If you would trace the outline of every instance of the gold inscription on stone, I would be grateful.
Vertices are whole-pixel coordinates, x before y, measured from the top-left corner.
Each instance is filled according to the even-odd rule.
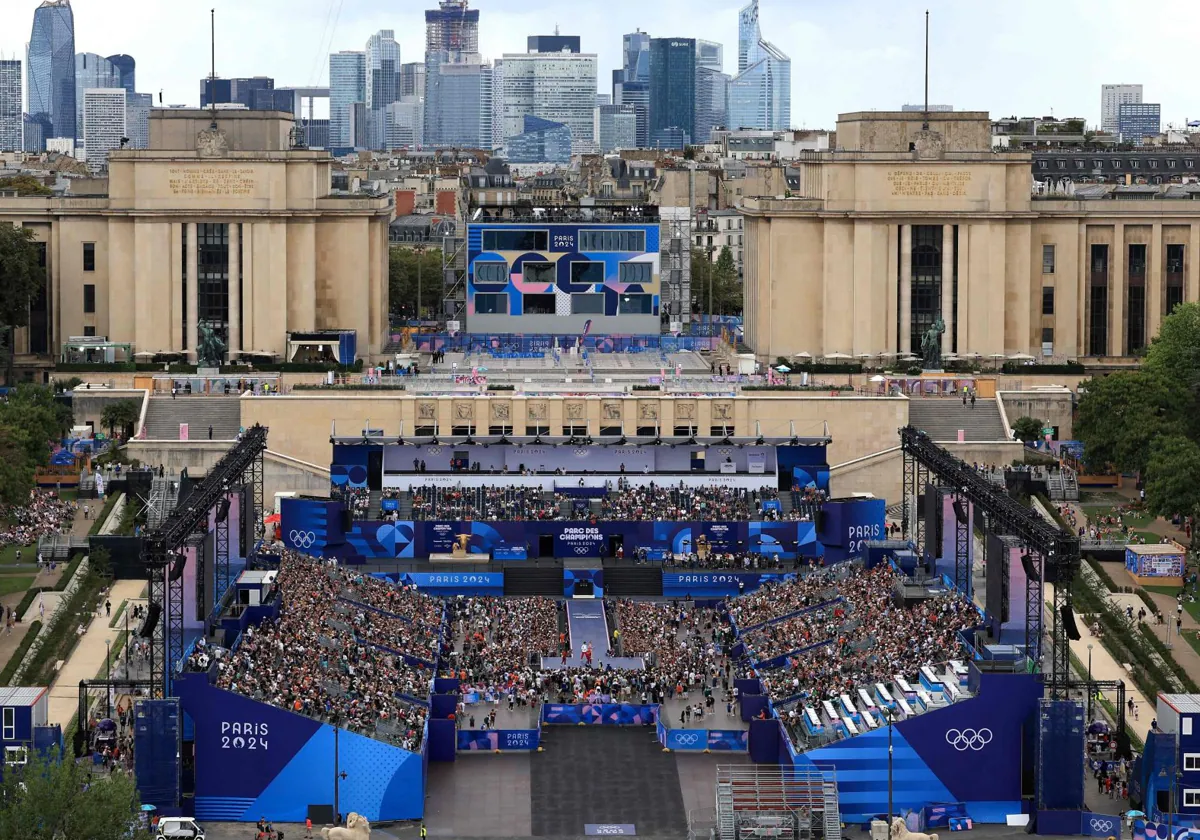
[[[952,197],[966,197],[968,188],[972,179],[972,174],[967,171],[912,170],[906,169],[889,171],[888,179],[893,197],[939,198]]]
[[[253,169],[249,168],[201,167],[203,168],[173,168],[169,170],[169,188],[174,196],[250,196],[254,194],[256,186]]]

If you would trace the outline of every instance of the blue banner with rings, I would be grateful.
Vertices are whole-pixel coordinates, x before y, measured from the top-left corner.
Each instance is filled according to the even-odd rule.
[[[668,749],[675,751],[702,751],[708,749],[708,730],[674,729],[666,730],[666,742],[664,746]]]
[[[1090,812],[1083,812],[1081,822],[1081,833],[1085,836],[1101,838],[1122,837],[1121,817],[1117,816]]]

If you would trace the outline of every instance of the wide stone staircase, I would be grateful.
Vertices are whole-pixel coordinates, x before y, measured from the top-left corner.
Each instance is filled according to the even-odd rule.
[[[1005,428],[995,399],[978,399],[973,407],[969,403],[965,406],[958,398],[945,398],[925,397],[910,400],[909,417],[910,425],[925,432],[932,441],[957,441],[959,429],[965,431],[965,441],[1005,441],[1009,436]]]
[[[179,440],[180,424],[189,423],[189,440],[208,440],[208,427],[212,426],[212,439],[225,441],[234,440],[240,429],[240,404],[237,397],[204,396],[183,396],[175,398],[165,396],[150,398],[145,421],[145,438],[152,440]]]

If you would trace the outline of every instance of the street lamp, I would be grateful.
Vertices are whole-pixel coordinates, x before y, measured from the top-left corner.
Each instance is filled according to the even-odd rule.
[[[895,711],[889,707],[884,707],[888,726],[888,789],[887,793],[888,803],[888,811],[887,824],[890,833],[893,813],[893,741],[892,741],[894,718]]]
[[[1087,644],[1088,652],[1088,669],[1087,694],[1087,714],[1089,725],[1093,718],[1093,697],[1094,693],[1093,689],[1092,672],[1092,653],[1093,643]]]
[[[106,639],[106,683],[111,682],[111,641]],[[107,683],[105,688],[106,692],[106,717],[111,717],[111,685]]]

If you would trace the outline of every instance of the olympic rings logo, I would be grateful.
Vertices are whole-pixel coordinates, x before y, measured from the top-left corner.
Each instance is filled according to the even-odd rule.
[[[312,531],[304,531],[292,530],[289,534],[289,539],[294,546],[301,548],[308,548],[313,546],[317,539],[316,534]]]
[[[1090,820],[1090,827],[1093,831],[1101,833],[1116,833],[1116,821],[1107,819],[1094,818]]]
[[[576,448],[573,452],[574,455],[578,457],[585,457],[589,455],[589,450],[585,448]]]
[[[963,730],[951,729],[946,732],[945,737],[946,742],[960,753],[968,750],[979,751],[993,740],[993,732],[987,728],[981,728],[977,730],[968,728]]]
[[[691,732],[676,733],[673,737],[675,743],[687,746],[697,744],[701,736],[697,733]]]
[[[590,549],[588,546],[583,546],[577,545],[573,547],[574,552],[578,555],[585,555],[589,553]]]

